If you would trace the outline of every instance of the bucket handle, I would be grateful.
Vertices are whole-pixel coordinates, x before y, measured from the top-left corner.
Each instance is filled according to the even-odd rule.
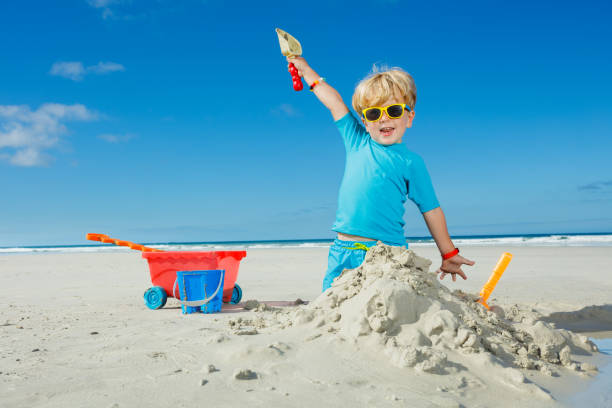
[[[173,296],[182,304],[186,306],[194,307],[201,306],[208,303],[216,296],[224,281],[223,276],[221,276],[219,280],[219,284],[217,288],[213,294],[207,298],[197,301],[185,301],[176,296],[176,290],[178,286],[178,275],[174,282],[173,289]]]

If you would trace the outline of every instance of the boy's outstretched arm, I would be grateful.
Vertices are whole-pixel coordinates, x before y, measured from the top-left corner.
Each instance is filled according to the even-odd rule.
[[[444,214],[441,208],[439,207],[422,214],[430,232],[442,255],[453,251],[455,247],[449,235]],[[472,266],[476,263],[457,254],[451,258],[442,261],[442,264],[436,273],[440,273],[440,279],[444,278],[446,274],[451,274],[453,281],[456,281],[456,274],[467,280],[465,273],[461,269],[462,264]]]
[[[339,93],[325,81],[320,81],[313,90],[314,93],[323,104],[330,110],[334,120],[338,120],[347,114],[349,110],[343,101]],[[304,58],[300,57],[287,57],[288,62],[293,63],[298,70],[299,75],[306,81],[309,87],[321,77],[310,67]]]

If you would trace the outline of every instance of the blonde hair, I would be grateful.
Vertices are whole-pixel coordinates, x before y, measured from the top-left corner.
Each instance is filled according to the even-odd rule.
[[[416,87],[412,76],[400,68],[396,68],[378,67],[374,65],[371,73],[359,82],[355,89],[352,99],[352,105],[356,112],[361,116],[363,109],[372,106],[379,106],[386,101],[394,98],[404,103],[414,111],[416,100]]]

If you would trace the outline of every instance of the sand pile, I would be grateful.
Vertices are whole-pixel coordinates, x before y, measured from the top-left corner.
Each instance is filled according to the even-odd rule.
[[[346,270],[334,283],[331,288],[310,303],[289,311],[274,309],[262,304],[249,304],[257,316],[248,319],[240,318],[230,320],[230,325],[235,334],[257,334],[258,330],[285,329],[291,327],[304,328],[309,340],[321,337],[347,342],[358,349],[386,356],[391,363],[400,367],[412,367],[416,370],[439,374],[455,372],[462,362],[469,360],[485,366],[513,367],[537,370],[553,376],[561,366],[577,371],[595,371],[595,367],[589,364],[580,364],[572,359],[572,354],[587,355],[597,350],[595,345],[585,337],[565,330],[557,330],[551,325],[540,320],[541,316],[534,311],[516,305],[494,314],[474,301],[477,297],[458,291],[452,292],[438,281],[434,273],[429,272],[431,261],[416,255],[413,251],[379,244],[369,250],[363,264],[356,269]]]

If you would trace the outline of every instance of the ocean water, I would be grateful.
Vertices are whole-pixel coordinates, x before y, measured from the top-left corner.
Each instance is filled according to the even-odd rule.
[[[568,401],[564,401],[568,406],[577,407],[608,408],[612,407],[612,337],[605,339],[590,339],[597,345],[599,349],[606,357],[601,365],[598,366],[599,371],[597,375],[585,390],[571,397]]]
[[[541,234],[453,236],[453,242],[459,247],[474,245],[489,246],[612,246],[612,233],[583,233],[581,234]],[[138,242],[144,245],[163,250],[180,251],[203,251],[224,249],[228,250],[264,248],[300,248],[329,247],[334,239],[310,239],[306,240],[247,241],[205,242]],[[0,247],[0,254],[55,252],[124,252],[130,250],[123,247],[86,241],[87,243],[72,245],[44,246],[26,246]],[[419,247],[436,245],[430,237],[406,237],[410,247]]]

